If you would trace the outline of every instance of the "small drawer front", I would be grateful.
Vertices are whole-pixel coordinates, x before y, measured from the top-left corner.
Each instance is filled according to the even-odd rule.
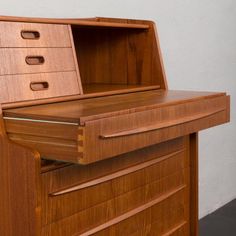
[[[79,141],[79,148],[80,164],[86,164],[91,163],[127,152],[165,141],[174,138],[196,132],[200,130],[214,126],[228,121],[228,102],[229,97],[221,95],[216,97],[203,99],[191,102],[185,102],[180,104],[168,105],[153,109],[127,114],[119,115],[109,118],[102,118],[94,121],[84,120],[84,126],[80,126]]]
[[[77,76],[75,71],[70,72],[66,72],[48,73],[36,74],[14,75],[0,76],[0,87],[9,88],[5,92],[1,94],[0,101],[9,102],[13,102],[40,99],[63,96],[75,94],[79,94],[80,92],[78,84]]]
[[[73,53],[71,48],[50,48],[48,49],[44,48],[38,49],[40,48],[25,48],[15,49],[17,48],[12,49],[8,48],[6,49],[0,48],[0,65],[1,63],[0,71],[0,75],[5,75],[26,74],[31,73],[52,72],[71,71],[75,70],[75,65],[73,59]]]
[[[43,192],[42,197],[42,224],[46,225],[59,220],[69,217],[83,217],[84,214],[88,216],[92,214],[96,211],[102,214],[108,210],[109,206],[114,207],[115,211],[106,216],[97,214],[91,221],[81,223],[79,227],[81,231],[99,222],[103,222],[111,218],[118,216],[131,209],[140,206],[152,199],[156,196],[160,196],[166,192],[171,191],[180,187],[186,185],[189,172],[189,163],[187,149],[178,149],[171,153],[168,150],[169,144],[162,144],[163,149],[157,145],[148,150],[142,150],[120,156],[118,159],[113,159],[87,166],[80,166],[74,165],[53,171],[50,171],[42,174],[42,188]],[[174,144],[180,144],[176,140]]]
[[[67,25],[48,24],[28,23],[6,22],[0,22],[0,32],[1,30],[0,39],[0,48],[17,47],[71,47],[71,43],[69,31],[69,26]]]

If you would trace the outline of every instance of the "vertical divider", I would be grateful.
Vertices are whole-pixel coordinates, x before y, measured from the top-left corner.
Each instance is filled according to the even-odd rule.
[[[160,41],[159,39],[157,27],[155,23],[152,23],[152,28],[154,32],[154,35],[155,37],[153,42],[157,52],[158,53],[154,54],[154,57],[158,56],[158,57],[154,59],[156,59],[155,64],[156,67],[156,64],[160,64],[160,68],[161,72],[160,74],[162,75],[160,79],[160,84],[162,89],[168,90],[168,85],[165,70],[164,66],[163,59],[160,46]]]
[[[76,53],[74,41],[71,25],[68,25],[68,27],[71,43],[73,54],[74,60],[76,71],[78,83],[79,84],[80,94],[83,94],[83,90],[81,78],[79,67],[78,60]]]

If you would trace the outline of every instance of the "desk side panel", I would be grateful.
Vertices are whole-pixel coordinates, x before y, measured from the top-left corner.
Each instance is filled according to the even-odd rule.
[[[40,218],[41,211],[39,205],[40,198],[39,189],[39,178],[40,158],[39,154],[14,143],[8,140],[5,134],[2,118],[0,116],[0,213],[0,231],[1,236],[17,236],[21,235],[30,236],[39,236]]]

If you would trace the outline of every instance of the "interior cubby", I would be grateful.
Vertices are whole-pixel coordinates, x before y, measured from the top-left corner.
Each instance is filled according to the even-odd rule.
[[[120,90],[120,91],[131,90],[144,90],[149,89],[164,88],[163,70],[159,56],[158,48],[153,26],[151,25],[145,28],[143,27],[133,27],[129,28],[126,23],[124,27],[106,27],[89,27],[78,25],[73,25],[71,26],[77,58],[81,79],[84,94],[113,91]]]

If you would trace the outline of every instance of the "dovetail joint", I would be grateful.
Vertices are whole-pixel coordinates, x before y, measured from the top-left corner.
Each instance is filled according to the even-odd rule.
[[[79,157],[81,157],[82,159],[84,148],[84,127],[79,126],[78,131],[78,141],[77,139],[78,143],[78,149]]]

